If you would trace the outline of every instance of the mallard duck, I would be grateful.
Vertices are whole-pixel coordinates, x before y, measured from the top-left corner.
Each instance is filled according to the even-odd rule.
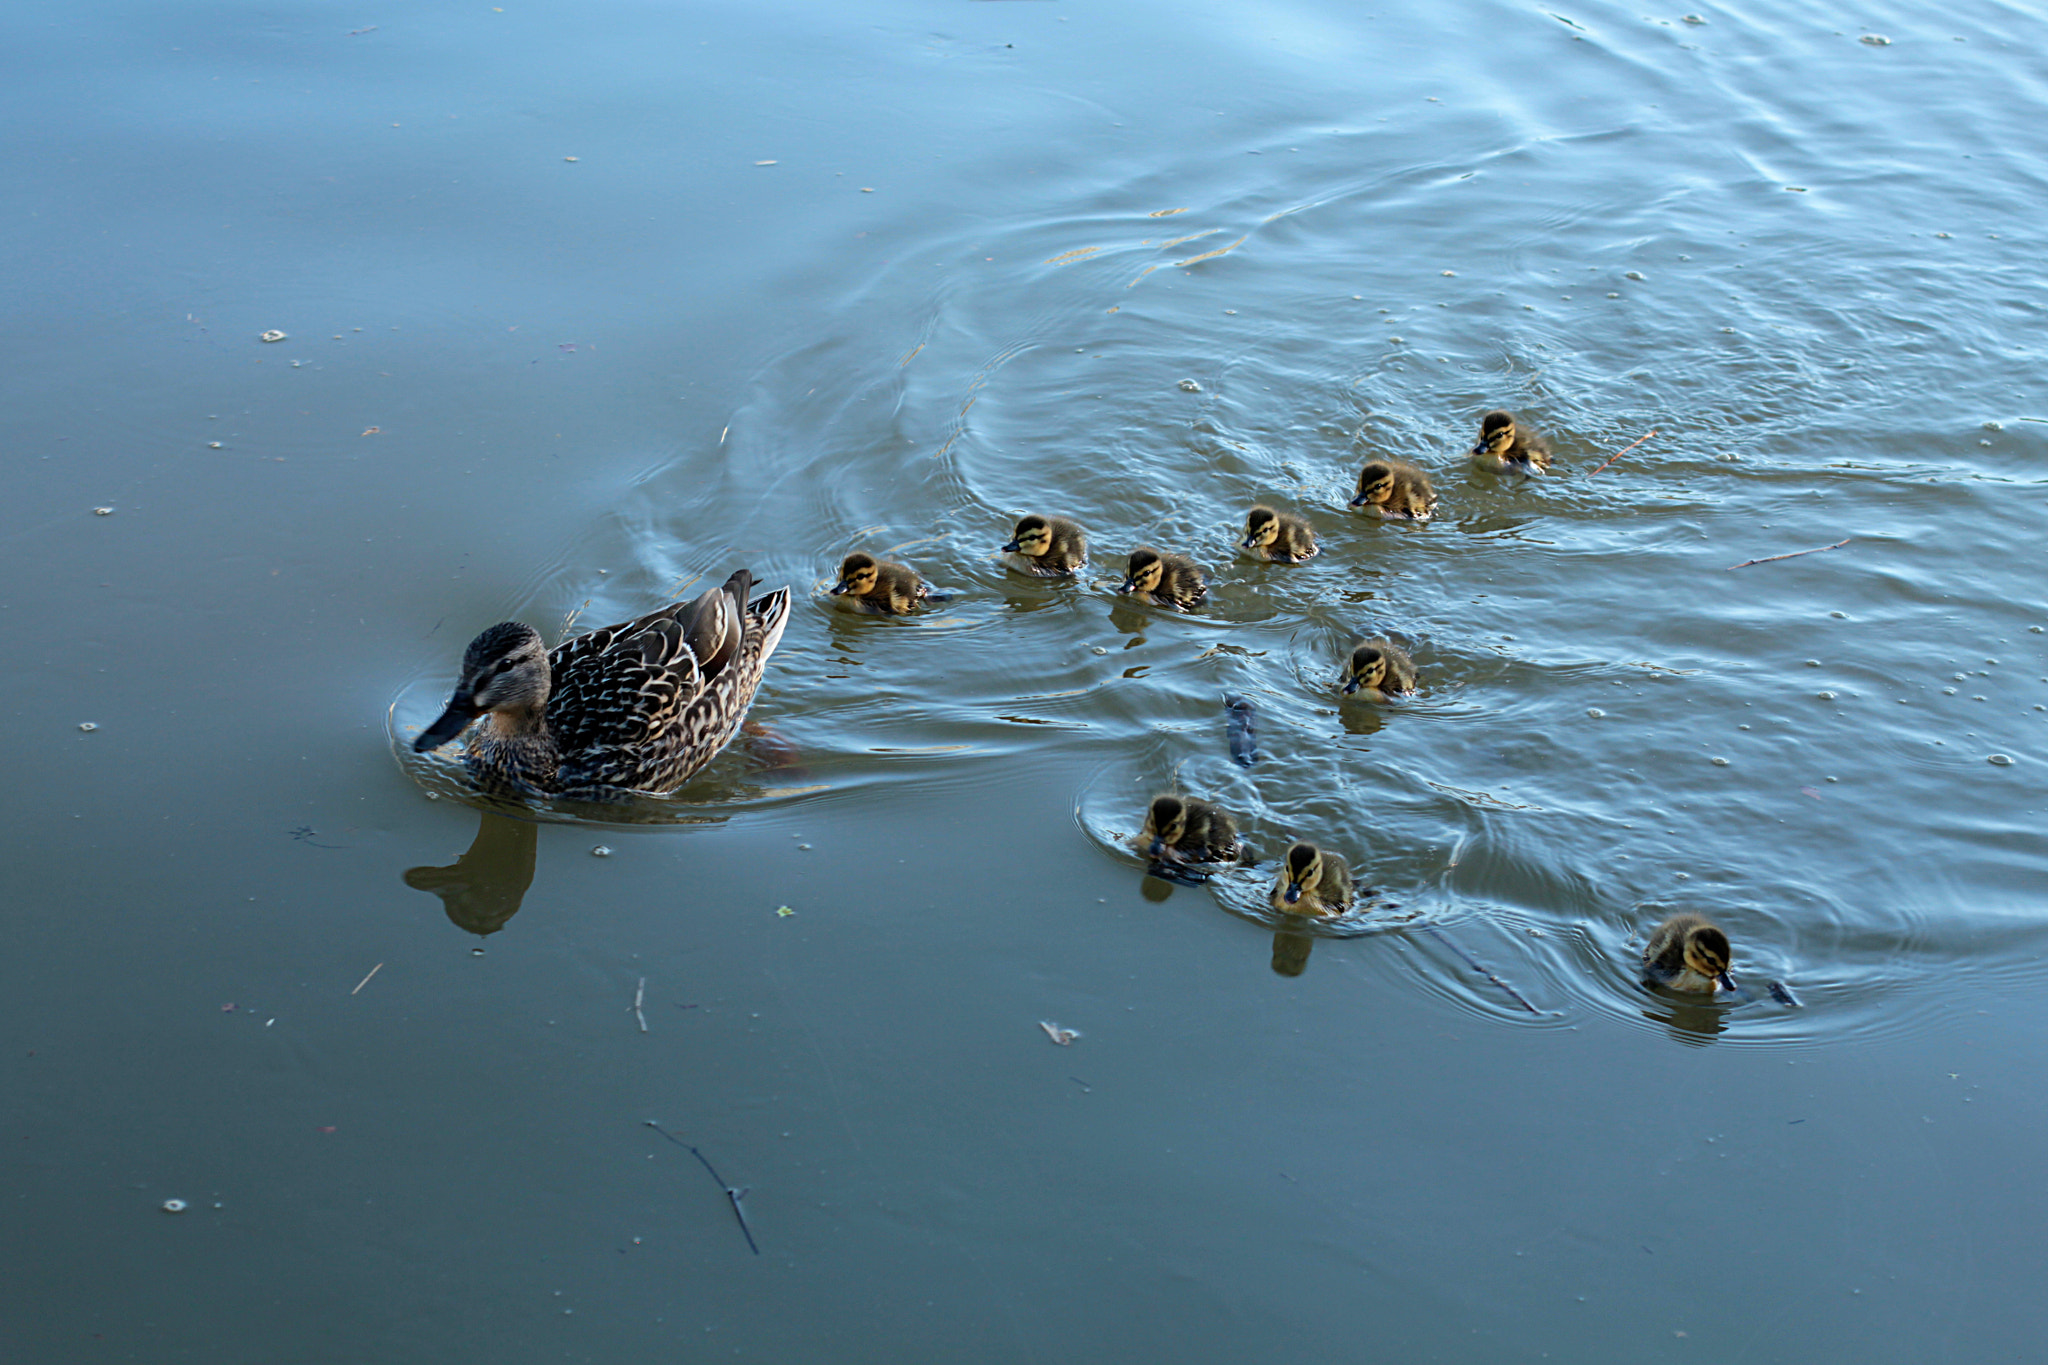
[[[1016,524],[1012,539],[1002,547],[1009,566],[1025,574],[1044,577],[1057,577],[1075,574],[1085,565],[1087,549],[1085,532],[1077,523],[1062,516],[1025,515]]]
[[[1355,647],[1346,666],[1341,689],[1346,696],[1363,693],[1366,700],[1380,702],[1392,696],[1413,693],[1416,685],[1416,672],[1413,662],[1406,652],[1383,638],[1363,642]]]
[[[422,753],[458,736],[477,716],[489,716],[468,738],[467,759],[483,784],[516,792],[566,795],[579,799],[611,799],[630,791],[669,792],[724,749],[744,718],[789,618],[789,592],[781,588],[749,603],[752,574],[740,569],[721,587],[635,619],[574,638],[549,652],[537,631],[519,622],[504,622],[479,633],[465,653],[459,681],[442,715],[413,744]]]
[[[840,568],[840,579],[830,590],[831,594],[843,599],[842,605],[859,612],[877,615],[900,615],[908,613],[929,594],[929,588],[916,572],[902,564],[877,560],[864,553],[856,552],[846,556]]]
[[[1543,437],[1519,424],[1511,413],[1495,409],[1482,415],[1478,441],[1470,453],[1482,467],[1528,474],[1539,473],[1549,468],[1551,460],[1548,444]]]
[[[1323,917],[1339,916],[1350,907],[1353,894],[1352,880],[1347,865],[1340,855],[1321,850],[1312,844],[1300,841],[1289,848],[1269,896],[1269,903],[1274,910],[1284,913]]]
[[[1351,508],[1369,508],[1385,519],[1427,520],[1433,512],[1436,496],[1428,476],[1420,469],[1402,461],[1376,460],[1366,464],[1360,474],[1357,495],[1348,503]]]
[[[1731,944],[1723,931],[1700,915],[1684,913],[1671,916],[1654,930],[1644,950],[1643,968],[1646,981],[1674,991],[1712,993],[1718,990],[1734,991],[1736,986],[1728,971],[1732,958]]]
[[[1132,551],[1128,559],[1126,579],[1118,590],[1119,594],[1135,596],[1154,605],[1182,611],[1191,611],[1206,597],[1208,589],[1203,571],[1189,558],[1180,554],[1161,552],[1148,547],[1140,547]]]
[[[1202,862],[1235,861],[1241,854],[1241,845],[1231,817],[1218,804],[1202,799],[1162,793],[1151,800],[1141,832],[1132,844],[1152,862],[1167,860]]]
[[[1281,512],[1263,505],[1256,505],[1248,512],[1241,547],[1268,561],[1286,563],[1299,563],[1312,557],[1319,552],[1314,531],[1307,519],[1297,514]]]

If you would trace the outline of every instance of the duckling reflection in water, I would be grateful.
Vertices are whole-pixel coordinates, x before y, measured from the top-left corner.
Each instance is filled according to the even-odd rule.
[[[1127,565],[1127,577],[1117,592],[1158,606],[1184,612],[1192,610],[1206,598],[1208,590],[1203,571],[1189,558],[1181,554],[1162,552],[1146,546],[1131,551]]]
[[[1346,696],[1359,695],[1367,701],[1383,702],[1392,697],[1412,694],[1416,688],[1416,671],[1410,656],[1384,638],[1361,642],[1353,651],[1346,666],[1342,682],[1342,691]]]
[[[1360,475],[1357,494],[1348,505],[1354,509],[1369,509],[1385,519],[1429,520],[1434,508],[1436,496],[1427,475],[1413,465],[1393,460],[1375,460],[1365,465]]]
[[[1248,511],[1241,548],[1269,562],[1298,564],[1318,554],[1315,532],[1309,521],[1298,514],[1278,511],[1265,505],[1256,505]]]
[[[1348,867],[1342,857],[1305,842],[1297,842],[1289,848],[1269,895],[1269,903],[1275,911],[1317,917],[1339,916],[1351,907],[1353,887]]]
[[[1731,944],[1723,931],[1703,917],[1695,914],[1679,914],[1669,917],[1654,930],[1643,952],[1644,981],[1677,992],[1712,994],[1718,990],[1734,991],[1738,988],[1729,972],[1732,955]]]
[[[1178,863],[1231,862],[1239,859],[1244,851],[1231,818],[1216,802],[1170,794],[1155,795],[1148,808],[1141,833],[1133,841],[1133,846],[1152,863],[1155,874],[1161,869],[1172,870]]]
[[[889,561],[878,561],[865,553],[855,552],[845,557],[840,569],[840,579],[829,591],[848,609],[871,615],[906,615],[930,595],[928,585],[909,566]]]
[[[1495,409],[1482,415],[1479,437],[1471,452],[1474,461],[1484,467],[1501,471],[1535,474],[1548,470],[1551,462],[1549,446],[1543,437],[1519,424],[1511,413]]]
[[[1060,577],[1074,575],[1085,566],[1087,551],[1086,534],[1076,522],[1063,517],[1030,514],[1016,522],[1012,539],[1001,547],[1008,566],[1021,573],[1041,577]]]

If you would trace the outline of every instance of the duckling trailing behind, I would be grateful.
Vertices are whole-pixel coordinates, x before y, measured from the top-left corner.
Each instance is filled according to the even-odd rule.
[[[844,599],[841,605],[862,613],[876,615],[906,615],[930,594],[928,586],[909,566],[887,561],[878,561],[864,553],[854,552],[842,561],[839,580],[829,592]]]
[[[1731,944],[1723,931],[1700,915],[1687,913],[1670,916],[1654,930],[1644,950],[1643,965],[1645,981],[1674,991],[1710,993],[1720,990],[1733,991],[1738,989],[1728,971],[1732,958]]]
[[[1383,702],[1394,696],[1411,694],[1415,690],[1417,675],[1412,659],[1402,650],[1383,638],[1363,642],[1355,647],[1346,666],[1341,689],[1346,696],[1361,694],[1366,701]]]
[[[1369,509],[1386,519],[1428,520],[1434,510],[1436,496],[1428,476],[1417,467],[1400,461],[1376,460],[1365,465],[1360,474],[1357,494],[1348,505],[1355,509]]]
[[[1271,562],[1288,563],[1303,562],[1318,553],[1315,532],[1307,519],[1297,514],[1281,512],[1264,505],[1255,505],[1248,513],[1241,548]]]
[[[1338,854],[1321,850],[1313,844],[1298,842],[1289,848],[1269,896],[1269,904],[1277,912],[1323,917],[1340,915],[1350,908],[1353,897],[1353,885],[1347,864]]]
[[[1188,556],[1158,551],[1148,547],[1138,547],[1128,557],[1127,578],[1118,590],[1120,594],[1133,596],[1157,606],[1183,611],[1191,611],[1205,599],[1208,589],[1204,573]]]
[[[1241,856],[1242,846],[1230,816],[1218,804],[1202,799],[1161,793],[1150,802],[1141,833],[1133,840],[1133,846],[1152,862],[1202,862],[1235,861]]]
[[[1526,474],[1540,473],[1550,468],[1551,458],[1548,443],[1543,437],[1518,423],[1512,414],[1502,410],[1493,410],[1482,415],[1478,441],[1470,454],[1482,467]]]
[[[1012,539],[1002,547],[1007,565],[1022,573],[1044,577],[1057,577],[1075,574],[1085,565],[1087,548],[1085,531],[1075,522],[1062,516],[1025,515],[1016,524]]]

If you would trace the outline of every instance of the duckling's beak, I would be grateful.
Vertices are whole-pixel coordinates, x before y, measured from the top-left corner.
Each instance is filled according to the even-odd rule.
[[[469,694],[457,693],[449,702],[441,716],[413,742],[415,752],[425,753],[454,738],[480,713]]]
[[[829,590],[830,595],[843,595],[851,591],[851,579],[842,579]]]
[[[1488,453],[1487,443],[1482,439],[1471,449],[1470,454],[1474,456],[1482,456]]]
[[[1128,595],[1137,591],[1136,579],[1128,577],[1117,590],[1118,595]]]
[[[1354,508],[1366,505],[1366,499],[1363,493],[1353,498],[1347,505]]]
[[[1297,903],[1302,894],[1302,885],[1298,882],[1290,882],[1283,895],[1284,902],[1291,904]]]
[[[1348,695],[1356,693],[1360,685],[1358,678],[1355,675],[1348,678],[1341,689],[1344,695]]]
[[[1157,861],[1161,858],[1162,853],[1166,846],[1166,842],[1163,837],[1156,835],[1149,847],[1147,855],[1150,860]]]
[[[1011,553],[1021,552],[1021,545],[1020,541],[1014,539],[1004,544],[1001,548],[1002,552]]]
[[[1714,979],[1722,989],[1734,993],[1738,989],[1730,973],[1724,971],[1717,974]]]
[[[1240,547],[1248,550],[1258,548],[1255,537],[1248,535],[1242,541]]]

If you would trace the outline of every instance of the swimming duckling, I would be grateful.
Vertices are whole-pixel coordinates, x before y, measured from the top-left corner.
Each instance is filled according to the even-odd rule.
[[[1161,552],[1148,547],[1138,547],[1129,555],[1126,579],[1118,590],[1119,594],[1135,596],[1154,605],[1184,611],[1191,611],[1206,597],[1208,590],[1203,571],[1188,557],[1173,553]]]
[[[1495,409],[1482,415],[1479,439],[1470,452],[1476,462],[1486,468],[1532,474],[1549,469],[1551,459],[1548,444],[1542,436],[1520,425],[1510,413]]]
[[[1736,986],[1728,971],[1732,956],[1731,945],[1725,933],[1701,915],[1684,913],[1671,916],[1654,930],[1644,950],[1643,967],[1646,981],[1674,991],[1712,993],[1718,990],[1734,991]]]
[[[1321,850],[1305,841],[1290,846],[1269,896],[1269,903],[1274,910],[1284,913],[1323,917],[1340,915],[1349,909],[1353,894],[1352,880],[1346,863],[1339,855]]]
[[[840,578],[830,591],[832,595],[846,598],[845,607],[865,614],[899,615],[908,613],[929,594],[929,587],[912,569],[899,563],[879,561],[864,553],[856,552],[845,557],[840,569]]]
[[[1348,505],[1354,509],[1369,508],[1385,519],[1428,520],[1434,508],[1436,496],[1428,476],[1415,466],[1400,461],[1376,460],[1365,465],[1360,475],[1357,494]]]
[[[1402,650],[1383,638],[1361,642],[1352,652],[1344,674],[1342,690],[1345,695],[1363,694],[1365,700],[1383,702],[1393,696],[1413,693],[1416,685],[1416,671],[1411,658]]]
[[[1078,572],[1085,565],[1087,549],[1085,532],[1077,523],[1062,516],[1025,515],[1016,524],[1012,539],[1001,547],[1009,566],[1025,574],[1044,577],[1068,576]]]
[[[1255,505],[1248,513],[1241,547],[1270,562],[1299,563],[1312,557],[1319,552],[1314,531],[1306,518],[1294,513],[1280,512],[1264,505]]]
[[[1162,793],[1151,800],[1142,831],[1132,844],[1153,862],[1168,860],[1201,862],[1236,861],[1242,849],[1231,817],[1218,804],[1202,799]]]

